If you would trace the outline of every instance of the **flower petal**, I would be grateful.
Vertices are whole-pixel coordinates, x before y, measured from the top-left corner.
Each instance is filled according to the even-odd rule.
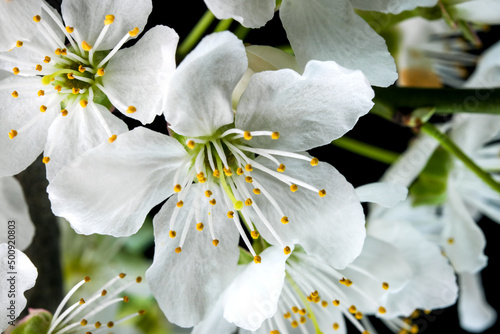
[[[248,28],[258,28],[264,25],[274,17],[275,0],[264,0],[266,1],[258,0],[205,0],[206,5],[215,16],[219,19],[227,19],[232,18]]]
[[[500,87],[500,77],[499,73],[500,69],[500,42],[497,42],[492,46],[487,49],[481,56],[476,68],[472,74],[465,83],[463,87],[466,88],[479,88]]]
[[[478,114],[476,115],[460,115],[460,117],[454,117],[452,124],[452,129],[450,134],[450,138],[468,155],[473,157],[479,150],[482,147],[495,138],[500,132],[500,117],[497,115]]]
[[[165,26],[156,26],[148,31],[134,46],[119,51],[111,59],[106,67],[106,74],[101,78],[106,91],[110,93],[108,97],[112,103],[125,115],[138,120],[145,124],[151,123],[157,115],[162,114],[164,101],[164,93],[167,89],[170,78],[175,68],[175,51],[179,36],[174,30]],[[133,105],[137,111],[133,113],[126,113],[122,106],[126,108]]]
[[[493,0],[476,0],[474,1],[468,1],[460,3],[454,6],[454,16],[461,19],[475,23],[480,24],[492,24],[492,25],[500,23],[500,2]]]
[[[367,202],[376,203],[382,206],[387,207],[391,207],[397,204],[397,203],[406,199],[408,193],[408,189],[402,185],[385,182],[376,182],[357,187],[355,190],[361,202]]]
[[[98,45],[98,50],[110,50],[130,31],[137,27],[142,31],[152,10],[152,4],[151,0],[138,1],[132,0],[123,0],[118,2],[111,0],[90,0],[86,1],[76,0],[64,0],[61,6],[62,16],[65,24],[76,28],[82,39],[86,41],[91,45],[96,41],[104,26],[105,15],[114,15],[115,19],[102,42]]]
[[[241,328],[253,331],[258,329],[264,320],[272,317],[276,312],[278,308],[278,301],[283,287],[285,276],[285,262],[289,255],[285,255],[280,247],[269,247],[261,253],[262,263],[257,264],[253,262],[247,265],[243,271],[232,281],[225,294],[224,317],[227,321],[231,322]]]
[[[394,61],[388,50],[384,39],[380,36],[360,17],[355,13],[349,0],[339,0],[335,1],[325,0],[287,0],[282,3],[280,10],[280,17],[299,64],[304,67],[310,59],[323,60],[333,60],[345,67],[355,70],[359,69],[365,74],[373,85],[386,87],[394,83],[397,78],[397,74]]]
[[[211,135],[222,126],[234,122],[231,97],[238,82],[245,72],[247,67],[247,60],[243,43],[232,34],[227,31],[206,36],[191,53],[183,60],[174,73],[171,79],[176,85],[170,85],[167,96],[165,116],[174,131],[185,136],[196,136]]]
[[[28,247],[35,233],[35,228],[31,219],[21,185],[19,183],[14,177],[5,177],[0,179],[0,219],[5,222],[9,222],[8,227],[0,231],[0,243],[7,243],[8,239],[8,228],[13,227],[12,229],[15,233],[15,237],[16,249],[23,250]],[[14,221],[11,225],[10,221]]]
[[[13,275],[7,271],[8,263],[9,248],[7,244],[2,243],[0,246],[0,292],[3,297],[0,300],[0,306],[2,310],[8,310],[2,312],[2,316],[0,320],[0,331],[2,331],[8,327],[10,321],[14,321],[25,307],[27,302],[23,292],[32,288],[35,284],[36,279],[38,275],[36,268],[25,254],[18,250],[14,250],[16,261],[16,270],[17,274]],[[15,295],[11,299],[9,296],[12,284],[14,285]],[[15,308],[12,312],[8,309],[12,307],[12,302]],[[9,280],[14,277],[14,284]]]
[[[374,0],[370,1],[356,0],[350,0],[353,6],[358,9],[365,10],[382,12],[387,13],[398,14],[403,11],[415,9],[417,7],[431,7],[436,6],[437,0]]]
[[[90,110],[90,107],[83,108],[78,104],[68,112],[68,116],[59,115],[48,130],[49,134],[45,148],[45,155],[49,156],[50,160],[46,166],[47,174],[47,178],[50,182],[63,167],[82,154],[90,149],[108,141],[109,136],[103,127],[99,118],[95,112],[99,112],[109,128],[112,134],[118,135],[129,130],[127,125],[103,106],[95,104],[97,110]]]
[[[36,32],[37,28],[33,20],[33,17],[40,14],[42,0],[17,0],[13,1],[0,1],[0,20],[2,23],[0,26],[0,51],[6,51],[15,47],[18,40],[23,41],[29,40],[32,35]]]
[[[277,233],[286,245],[300,244],[308,254],[313,255],[322,259],[334,268],[341,269],[351,262],[360,254],[365,237],[364,218],[363,210],[352,185],[333,167],[329,164],[320,162],[318,166],[313,167],[307,162],[286,158],[279,159],[286,167],[286,174],[290,176],[303,181],[310,185],[326,190],[326,197],[320,197],[317,193],[301,187],[295,192],[291,192],[288,185],[265,173],[258,171],[254,166],[253,178],[259,182],[272,196],[289,219],[289,223],[285,225],[281,223],[281,216],[271,203],[262,195],[254,196],[254,200]],[[264,225],[259,217],[252,215],[252,221],[267,241],[275,245],[280,245],[276,239]],[[260,157],[255,160],[271,169],[276,168]]]
[[[246,131],[259,130],[276,131],[280,133],[280,140],[274,140],[267,138],[256,138],[250,143],[254,146],[274,148],[297,152],[306,150],[329,143],[333,140],[338,138],[353,128],[359,118],[369,112],[373,104],[371,100],[374,96],[373,90],[361,72],[348,70],[332,62],[309,61],[302,76],[293,70],[287,69],[258,73],[253,75],[247,88],[240,99],[236,115],[236,127]]]
[[[497,318],[497,312],[488,303],[485,298],[485,293],[482,286],[480,273],[473,274],[464,272],[458,275],[460,287],[460,296],[458,302],[458,307],[460,326],[467,331],[477,333],[482,332],[494,324]]]
[[[3,102],[0,106],[0,155],[7,158],[2,159],[0,166],[0,177],[14,175],[22,171],[27,167],[40,155],[46,142],[48,129],[55,118],[57,114],[54,110],[48,110],[44,113],[40,113],[40,106],[47,104],[48,98],[44,96],[39,97],[36,95],[41,81],[37,79],[10,76],[0,82],[0,84],[12,85],[16,88],[11,90],[5,89],[0,89],[0,100]],[[8,135],[11,130],[19,131],[24,126],[32,121],[36,121],[31,126],[24,131],[17,133],[19,134],[11,140]],[[14,89],[20,94],[17,98],[13,98],[11,94]]]
[[[141,226],[148,212],[156,205],[173,193],[173,180],[174,174],[186,157],[185,149],[174,139],[139,126],[131,131],[121,135],[112,143],[105,143],[87,152],[59,172],[49,185],[47,189],[54,214],[66,218],[78,234],[96,233],[117,236],[127,236],[135,233]]]
[[[184,202],[184,206],[180,210],[175,222],[180,226],[179,235],[172,239],[169,235],[169,223],[177,202],[174,198],[169,199],[153,220],[155,231],[155,254],[153,264],[145,273],[151,289],[162,310],[170,321],[182,327],[190,327],[197,324],[208,316],[217,300],[236,274],[239,255],[238,245],[239,233],[235,227],[227,224],[226,212],[222,205],[216,205],[212,208],[213,226],[214,235],[220,241],[217,247],[213,246],[208,220],[208,201],[203,204],[198,196],[202,192],[201,184],[193,185]],[[181,253],[176,253],[175,249],[180,246],[181,232],[184,228],[187,223],[187,234]],[[200,232],[195,228],[199,218],[207,227]],[[216,186],[212,191],[214,197],[219,198],[223,197],[219,190]],[[188,220],[190,210],[194,210],[194,215]]]

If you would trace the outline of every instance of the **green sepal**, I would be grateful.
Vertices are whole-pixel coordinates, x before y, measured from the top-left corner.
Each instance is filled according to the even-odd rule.
[[[240,247],[239,248],[240,254],[238,262],[238,265],[245,265],[251,263],[254,259],[251,253],[250,253],[246,250]]]
[[[17,325],[15,329],[10,334],[45,334],[48,332],[50,324],[52,319],[52,315],[48,311],[42,310],[30,310],[30,314],[25,318],[21,324]]]
[[[424,205],[438,205],[443,203],[447,198],[447,193],[446,195],[448,177],[452,164],[452,160],[450,154],[439,146],[433,154],[417,179],[410,187],[409,191],[413,200],[413,206]]]

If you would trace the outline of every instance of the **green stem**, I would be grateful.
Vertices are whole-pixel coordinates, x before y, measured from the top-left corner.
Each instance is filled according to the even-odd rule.
[[[358,154],[372,159],[383,163],[390,164],[394,163],[398,159],[399,154],[359,141],[355,139],[349,138],[344,136],[336,140],[334,140],[331,144],[344,149]]]
[[[292,287],[299,296],[308,312],[309,312],[310,318],[314,326],[315,330],[317,334],[321,334],[322,332],[319,326],[318,322],[312,309],[306,297],[300,289],[297,284],[287,272],[286,274],[286,278],[290,283]]]
[[[181,58],[185,57],[201,38],[208,28],[211,25],[215,18],[213,14],[209,10],[208,9],[202,17],[194,27],[178,48],[177,53]]]
[[[234,34],[241,40],[244,40],[248,34],[251,30],[250,28],[247,28],[241,25],[241,24],[237,26],[238,27],[234,30]]]
[[[233,19],[226,19],[219,21],[219,22],[215,28],[214,27],[214,32],[219,32],[228,30],[233,21]]]
[[[464,164],[482,180],[493,189],[499,193],[500,193],[500,184],[493,179],[490,174],[485,171],[470,159],[450,138],[443,133],[431,123],[424,123],[420,128],[422,132],[430,136],[436,140],[444,149],[464,163]]]

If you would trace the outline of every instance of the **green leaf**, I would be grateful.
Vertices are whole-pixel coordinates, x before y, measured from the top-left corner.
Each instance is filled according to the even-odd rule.
[[[48,332],[50,324],[52,319],[52,315],[48,311],[42,310],[30,310],[30,314],[23,320],[24,322],[18,325],[12,332],[12,334],[44,334]]]

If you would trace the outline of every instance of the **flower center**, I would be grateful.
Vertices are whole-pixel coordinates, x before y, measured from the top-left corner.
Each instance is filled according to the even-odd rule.
[[[282,224],[289,224],[289,219],[274,196],[269,192],[259,174],[264,173],[287,185],[291,192],[296,192],[300,187],[316,193],[323,198],[327,192],[323,189],[319,189],[285,173],[286,167],[277,157],[286,157],[308,161],[312,167],[318,165],[318,159],[300,154],[284,151],[253,147],[248,144],[254,136],[267,136],[275,140],[279,140],[279,133],[270,131],[246,131],[233,128],[208,138],[189,138],[185,140],[185,144],[192,154],[178,170],[174,178],[174,190],[177,194],[178,201],[170,222],[170,237],[175,238],[175,222],[178,212],[182,207],[188,192],[194,183],[202,184],[196,189],[203,189],[203,193],[198,198],[205,198],[208,202],[208,222],[214,245],[218,245],[219,241],[214,233],[211,206],[222,205],[227,213],[227,218],[233,220],[245,244],[254,257],[255,263],[260,263],[261,259],[254,250],[243,228],[241,221],[243,221],[252,239],[258,239],[260,235],[249,217],[257,215],[264,225],[284,249],[285,254],[289,254],[291,250],[283,241],[255,199],[259,196],[264,198],[279,216]],[[276,170],[272,170],[258,161],[255,156],[261,156],[276,164]],[[222,198],[216,198],[213,191],[215,187],[221,188]],[[181,237],[180,246],[175,250],[180,253],[185,237]],[[188,222],[184,227],[183,236],[187,233]],[[200,232],[203,228],[203,223],[196,226]]]

